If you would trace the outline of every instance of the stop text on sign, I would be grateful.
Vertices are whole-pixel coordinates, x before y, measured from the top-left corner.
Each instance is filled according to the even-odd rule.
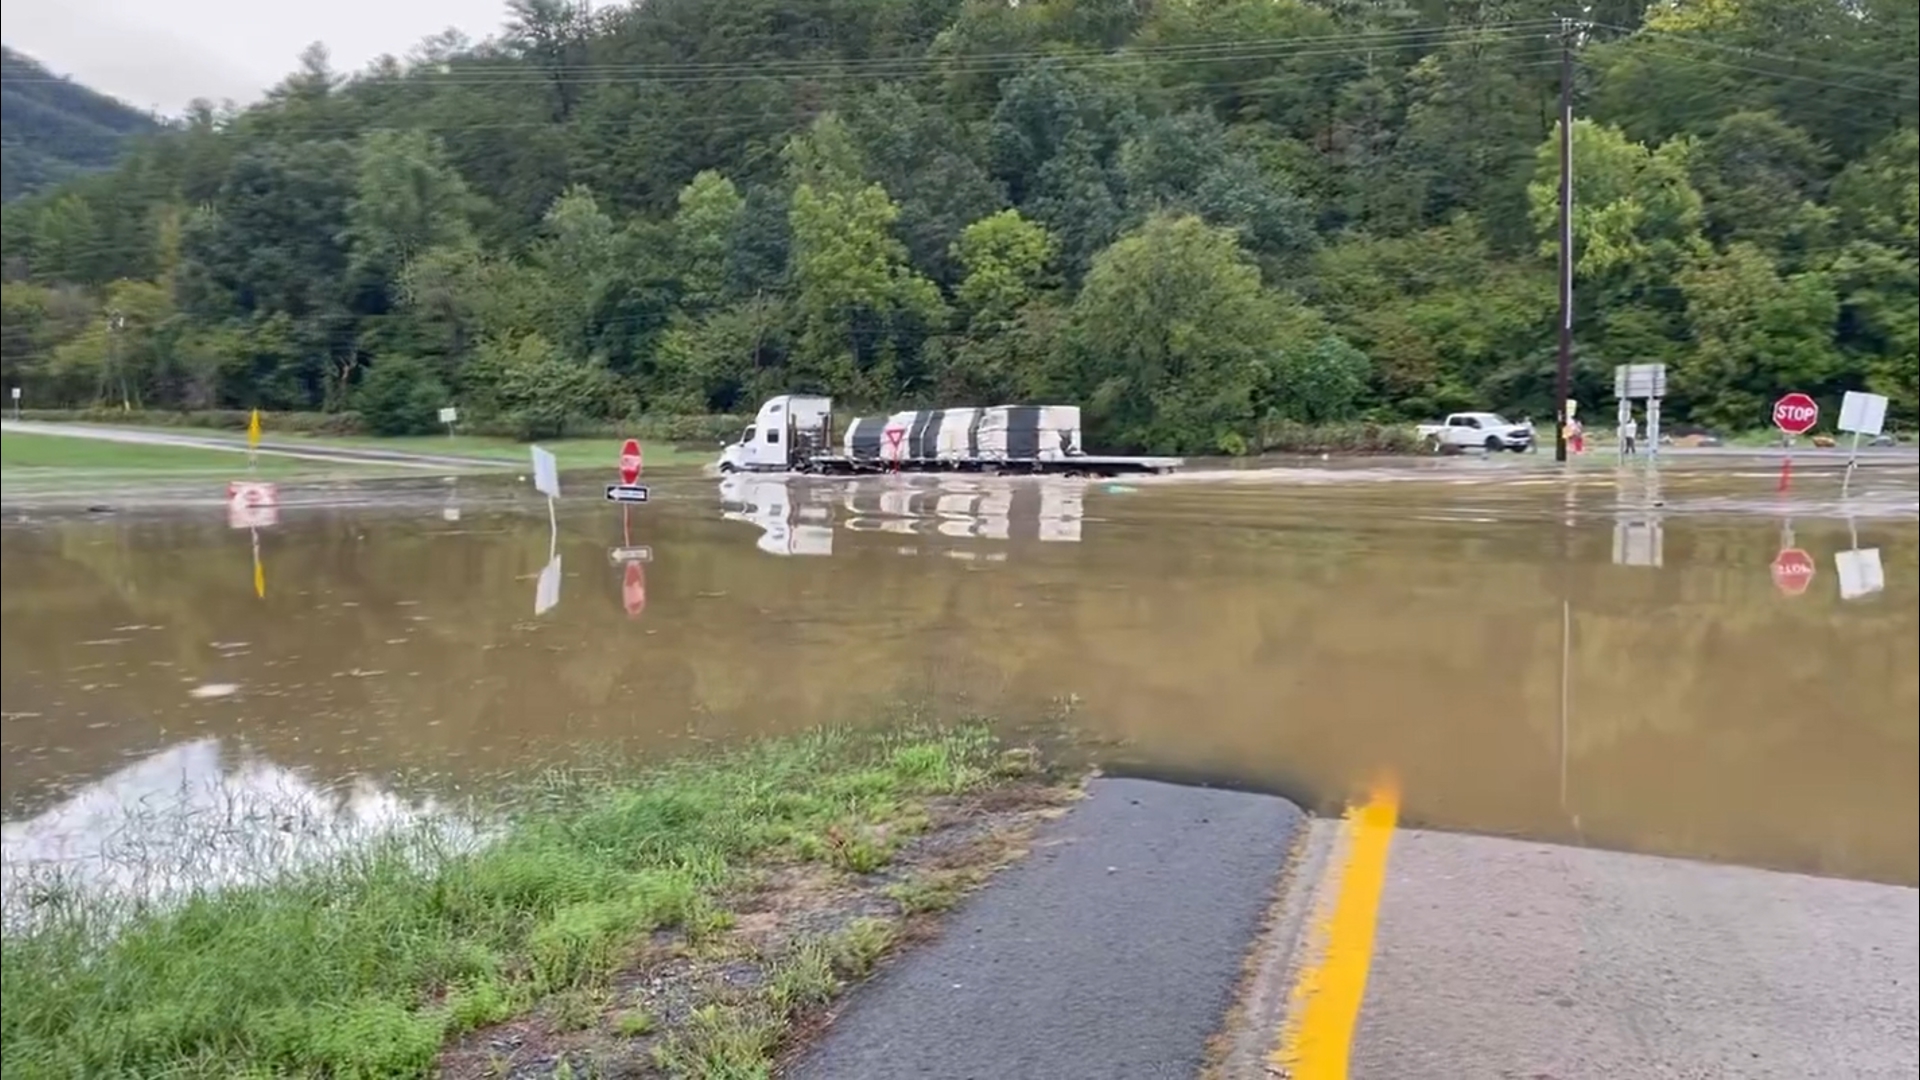
[[[1775,403],[1771,416],[1776,427],[1790,435],[1804,434],[1817,424],[1819,413],[1818,404],[1806,394],[1797,392],[1785,395]]]

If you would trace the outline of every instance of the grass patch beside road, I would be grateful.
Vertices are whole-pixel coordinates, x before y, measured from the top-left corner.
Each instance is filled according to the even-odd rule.
[[[806,1018],[848,984],[866,976],[895,944],[924,932],[928,897],[977,879],[1017,850],[1020,834],[1065,795],[1025,751],[1006,751],[980,728],[885,736],[827,732],[651,768],[553,776],[512,806],[499,840],[475,852],[427,851],[401,837],[315,871],[292,872],[270,884],[199,894],[175,908],[139,910],[58,886],[34,889],[39,920],[0,949],[0,1068],[10,1080],[78,1076],[256,1077],[290,1075],[348,1078],[501,1075],[526,1066],[571,1076],[643,1065],[669,1077],[761,1077]]]
[[[529,444],[488,436],[410,436],[402,437],[283,435],[268,434],[263,437],[288,444],[309,443],[320,446],[389,450],[427,455],[473,457],[491,461],[509,461],[530,465]],[[555,454],[560,470],[601,469],[610,474],[616,471],[620,440],[601,438],[568,438],[534,443]],[[704,465],[719,458],[719,446],[709,451],[684,451],[667,444],[643,444],[643,455],[647,469]]]
[[[238,477],[246,472],[246,455],[217,449],[144,444],[118,443],[86,438],[16,432],[0,432],[0,466],[9,469],[91,469],[129,472],[230,473]],[[304,463],[296,459],[262,459],[258,462],[261,471],[291,472]]]

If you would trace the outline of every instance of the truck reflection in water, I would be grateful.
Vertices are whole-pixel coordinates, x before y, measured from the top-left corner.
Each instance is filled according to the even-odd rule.
[[[1080,542],[1085,481],[1069,479],[976,477],[905,477],[835,482],[783,477],[735,476],[720,480],[719,491],[724,519],[757,525],[762,531],[757,547],[773,555],[827,556],[833,554],[834,531],[893,533],[903,537],[962,542],[899,548],[902,555],[937,551],[958,559],[1004,560],[1006,551],[966,543],[970,541]]]

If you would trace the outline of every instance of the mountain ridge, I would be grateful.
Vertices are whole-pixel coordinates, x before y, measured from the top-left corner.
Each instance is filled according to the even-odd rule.
[[[126,149],[130,137],[160,130],[163,125],[151,115],[64,76],[57,75],[40,62],[10,46],[0,45],[0,201],[9,201],[83,174],[111,167]]]

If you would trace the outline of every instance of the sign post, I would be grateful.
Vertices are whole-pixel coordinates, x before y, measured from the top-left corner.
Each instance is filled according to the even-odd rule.
[[[457,408],[450,406],[438,409],[438,418],[441,423],[446,426],[449,438],[454,437],[454,426],[458,418]]]
[[[20,415],[22,392],[22,387],[15,386],[11,388],[11,396],[14,418],[17,423],[20,419]]]
[[[1778,490],[1784,492],[1790,487],[1791,471],[1791,451],[1794,438],[1808,433],[1817,425],[1819,417],[1819,405],[1807,394],[1798,391],[1788,393],[1777,400],[1772,410],[1772,422],[1786,437],[1787,454],[1784,460]]]
[[[249,452],[249,470],[255,468],[257,461],[257,449],[260,443],[262,433],[260,411],[256,408],[251,411],[247,433],[247,437]]]

